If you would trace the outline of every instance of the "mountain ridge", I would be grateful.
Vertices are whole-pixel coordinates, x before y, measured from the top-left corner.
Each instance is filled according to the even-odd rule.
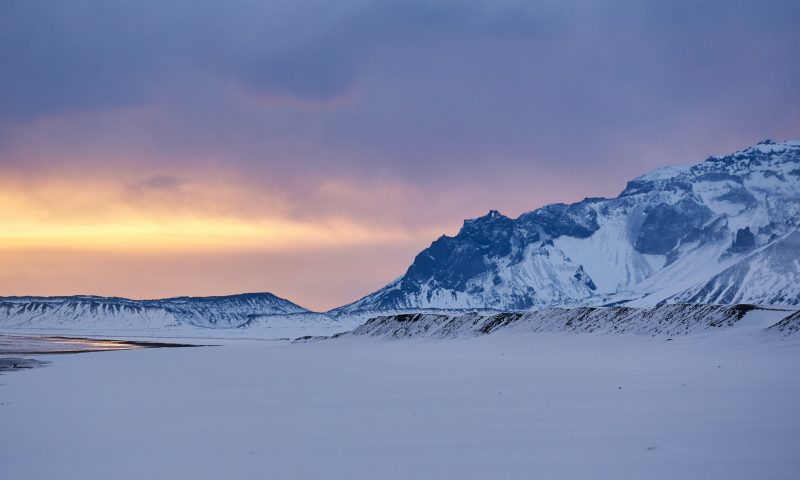
[[[797,333],[800,311],[758,307],[750,304],[716,305],[700,304],[667,304],[649,308],[617,307],[575,307],[569,308],[551,307],[529,312],[509,312],[489,314],[474,312],[463,312],[456,314],[410,313],[374,317],[349,332],[323,337],[306,336],[295,339],[297,343],[347,337],[369,337],[387,339],[447,339],[476,337],[503,332],[507,334],[546,333],[573,333],[602,335],[623,334],[668,337],[705,334],[732,330],[745,335],[764,335],[766,339],[787,337]]]
[[[48,328],[62,329],[73,326],[99,328],[132,329],[159,329],[180,327],[219,328],[238,329],[250,327],[276,320],[283,322],[288,318],[299,322],[334,323],[333,319],[322,313],[314,312],[268,292],[229,295],[196,297],[183,296],[160,299],[135,300],[121,297],[107,297],[86,295],[42,297],[34,296],[22,296],[0,297],[0,326],[14,329],[27,328],[35,329]]]

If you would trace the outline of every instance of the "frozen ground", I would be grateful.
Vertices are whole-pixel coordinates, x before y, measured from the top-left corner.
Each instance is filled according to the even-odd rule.
[[[60,328],[13,328],[0,326],[0,335],[20,335],[53,336],[89,338],[140,339],[157,338],[167,341],[180,341],[188,339],[199,341],[210,339],[239,339],[243,340],[254,339],[286,339],[299,337],[305,335],[322,335],[327,336],[351,330],[362,323],[362,319],[347,319],[342,321],[326,323],[313,322],[268,326],[259,326],[247,328],[205,328],[193,326],[176,326],[168,328],[141,329],[121,328],[117,326],[90,328],[79,326]]]
[[[0,333],[0,356],[17,355],[55,354],[126,350],[140,348],[160,348],[193,346],[196,344],[180,344],[163,342],[141,341],[107,340],[88,338],[63,337],[53,336],[10,335]]]
[[[352,338],[306,344],[236,339],[222,340],[217,347],[148,349],[34,357],[52,361],[50,366],[0,375],[0,479],[204,478],[453,478],[462,479],[511,478],[800,479],[800,408],[800,340],[738,330],[672,339],[626,335],[544,334],[494,335],[468,340],[385,340]]]

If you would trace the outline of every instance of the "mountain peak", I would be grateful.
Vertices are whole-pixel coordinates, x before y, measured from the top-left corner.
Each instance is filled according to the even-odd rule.
[[[800,149],[800,140],[789,140],[780,142],[776,142],[772,140],[767,139],[759,142],[755,145],[748,147],[733,154],[732,156],[752,154],[767,154],[785,152]],[[727,158],[725,156],[716,158]]]
[[[490,222],[495,220],[499,220],[510,219],[510,218],[502,214],[497,210],[492,209],[488,211],[488,213],[482,216],[470,219],[465,220],[464,224],[483,223]]]
[[[477,309],[516,310],[559,305],[599,305],[637,301],[644,306],[671,299],[682,298],[689,294],[745,302],[780,298],[783,303],[800,305],[800,284],[769,285],[779,296],[766,296],[751,286],[757,266],[766,270],[757,274],[762,285],[768,278],[800,278],[783,270],[799,270],[800,266],[784,260],[797,252],[786,239],[790,232],[800,228],[800,141],[775,142],[766,140],[744,150],[687,166],[669,166],[634,179],[619,196],[575,203],[548,205],[511,219],[492,209],[483,217],[467,220],[455,237],[442,237],[417,256],[405,275],[387,287],[333,312],[338,315],[361,311],[401,311]],[[782,240],[781,248],[766,248]],[[772,277],[769,269],[782,269]]]

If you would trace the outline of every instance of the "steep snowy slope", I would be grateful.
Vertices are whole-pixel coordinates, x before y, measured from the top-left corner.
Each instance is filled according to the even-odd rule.
[[[706,282],[669,297],[669,301],[692,303],[737,303],[745,301],[765,305],[797,304],[800,287],[800,232],[795,231],[785,237],[771,243],[712,277]]]
[[[188,326],[206,328],[244,328],[259,325],[267,325],[273,322],[284,323],[289,320],[299,322],[332,322],[330,317],[312,312],[289,301],[268,293],[254,293],[237,295],[213,297],[180,297],[156,300],[132,300],[121,298],[86,296],[56,297],[0,297],[0,328],[35,329],[47,328],[52,329],[95,328],[148,330]]]
[[[600,305],[632,302],[639,307],[666,301],[731,302],[800,304],[797,262],[787,261],[799,247],[791,234],[800,228],[800,141],[777,143],[766,141],[727,156],[711,157],[698,165],[660,169],[629,182],[626,189],[616,198],[588,198],[578,203],[549,205],[512,219],[492,210],[484,217],[466,221],[455,237],[442,236],[416,257],[404,275],[380,290],[353,303],[328,312],[335,316],[368,316],[383,312],[483,309],[498,310],[527,310],[556,305]]]
[[[788,316],[779,322],[768,328],[771,331],[778,332],[786,336],[792,335],[798,333],[800,330],[800,311]]]

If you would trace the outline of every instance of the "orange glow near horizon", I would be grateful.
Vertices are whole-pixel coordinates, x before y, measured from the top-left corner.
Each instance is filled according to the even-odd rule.
[[[184,295],[224,295],[247,292],[270,292],[312,309],[323,310],[349,303],[383,286],[403,274],[419,252],[444,233],[454,235],[464,219],[487,212],[474,206],[512,204],[504,195],[527,190],[513,188],[498,190],[481,184],[464,190],[434,189],[390,178],[363,179],[323,178],[277,188],[217,165],[217,170],[196,167],[173,177],[173,172],[144,167],[137,173],[133,168],[93,169],[88,176],[83,170],[5,171],[0,180],[0,295],[64,295],[89,294],[135,298],[159,298]],[[545,188],[537,188],[533,195],[556,196]],[[148,165],[160,163],[149,158]]]
[[[408,233],[396,231],[371,230],[361,225],[343,222],[322,225],[306,224],[281,220],[261,220],[249,223],[234,219],[218,218],[180,218],[168,222],[140,219],[121,222],[103,222],[83,224],[64,223],[46,224],[26,221],[17,223],[4,221],[5,230],[0,233],[0,249],[43,248],[106,250],[175,251],[259,249],[264,250],[290,250],[347,245],[370,244],[384,241],[408,238]]]
[[[386,228],[335,216],[323,219],[295,220],[277,211],[266,211],[257,215],[253,204],[280,204],[265,196],[251,197],[254,193],[216,186],[212,188],[200,186],[188,191],[164,192],[127,198],[128,192],[92,186],[81,189],[65,186],[63,182],[35,186],[29,190],[5,186],[0,192],[0,249],[45,248],[99,250],[171,251],[264,250],[292,250],[405,241],[414,238],[430,238],[431,232],[411,232],[399,227]]]
[[[188,192],[159,192],[149,198],[125,198],[126,193],[103,187],[76,189],[61,183],[39,184],[29,189],[5,184],[0,193],[0,295],[58,295],[91,294],[137,298],[157,298],[179,295],[217,295],[268,290],[308,308],[323,310],[343,304],[386,284],[404,271],[416,252],[425,247],[439,232],[380,226],[339,217],[319,219],[294,219],[266,209],[263,216],[252,215],[254,200],[269,205],[269,198],[255,197],[243,190],[237,198],[222,188],[195,188]]]

